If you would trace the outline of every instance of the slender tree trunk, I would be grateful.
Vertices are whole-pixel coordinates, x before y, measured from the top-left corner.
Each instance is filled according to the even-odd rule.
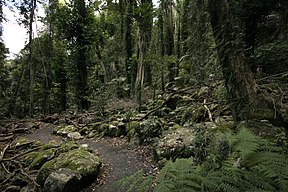
[[[104,73],[104,82],[105,84],[109,82],[108,81],[107,70],[102,58],[102,57],[99,46],[97,46],[96,51],[95,49],[98,58],[100,62],[102,69]]]
[[[172,0],[168,0],[167,3],[166,11],[167,13],[167,37],[166,48],[166,52],[167,56],[172,56],[174,53],[174,30],[173,13],[173,5]],[[168,76],[169,82],[173,82],[175,77],[175,63],[173,62],[168,62]]]
[[[162,65],[161,74],[161,88],[162,92],[165,92],[165,85],[164,70],[163,68],[164,64],[163,62],[165,54],[165,50],[164,37],[164,21],[163,17],[164,11],[164,2],[162,1],[160,2],[160,6],[159,23],[159,40],[160,38],[159,47],[160,55],[162,59],[161,60],[162,62],[161,67]]]
[[[29,41],[28,45],[29,49],[29,59],[28,57],[29,65],[30,80],[29,91],[29,116],[32,117],[34,112],[34,86],[35,82],[34,77],[34,65],[32,59],[32,55],[33,51],[32,49],[33,31],[33,25],[35,13],[36,5],[36,0],[31,0],[29,22]]]
[[[134,71],[138,69],[134,69],[131,64],[131,61],[133,53],[132,36],[132,32],[131,34],[133,21],[132,19],[133,13],[133,2],[132,0],[128,0],[127,2],[126,15],[126,20],[125,42],[126,57],[125,62],[125,67],[126,79],[127,83],[130,87],[130,88],[127,93],[127,94],[129,98],[131,94],[131,90],[132,92],[134,88],[134,83],[131,83],[135,81],[135,80],[132,74],[138,73]]]
[[[136,92],[139,108],[138,107],[139,112],[141,112],[142,102],[142,92],[144,80],[144,73],[145,69],[144,64],[145,48],[144,41],[145,43],[145,38],[143,36],[143,32],[140,32],[139,43],[139,63],[137,76],[136,81]]]

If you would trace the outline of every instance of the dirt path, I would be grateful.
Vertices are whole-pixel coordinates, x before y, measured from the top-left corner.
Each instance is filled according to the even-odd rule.
[[[156,171],[156,169],[152,161],[151,155],[151,151],[149,148],[141,147],[131,147],[125,138],[95,138],[91,139],[85,139],[78,142],[80,144],[87,144],[91,148],[93,152],[100,156],[103,162],[103,165],[97,180],[88,187],[82,190],[82,192],[88,192],[92,191],[103,192],[123,192],[127,191],[127,187],[121,188],[116,184],[118,180],[130,175],[141,169],[147,174],[151,174]],[[30,140],[38,140],[44,143],[47,143],[52,140],[59,142],[64,141],[61,137],[53,135],[51,128],[47,128],[43,129],[36,129],[31,133],[24,136]]]

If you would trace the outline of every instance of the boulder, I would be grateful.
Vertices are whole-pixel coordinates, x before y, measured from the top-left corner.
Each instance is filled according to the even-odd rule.
[[[53,130],[53,133],[59,135],[63,136],[67,136],[69,133],[78,131],[77,127],[76,127],[73,125],[69,125],[65,126],[61,125],[57,127]]]
[[[75,171],[65,168],[59,168],[61,169],[52,172],[47,178],[44,184],[43,191],[44,192],[77,192],[80,190],[80,186],[79,184],[81,179],[81,175]]]
[[[83,148],[77,148],[64,153],[61,153],[58,157],[47,162],[41,167],[38,173],[36,180],[40,185],[43,185],[46,179],[53,171],[58,170],[61,168],[67,168],[72,170],[75,171],[82,176],[81,183],[90,182],[92,178],[96,178],[94,177],[98,175],[99,170],[101,166],[101,162],[100,158],[89,152]]]
[[[170,159],[192,157],[194,150],[194,142],[195,134],[193,130],[194,129],[181,127],[182,128],[179,128],[167,131],[164,135],[157,143],[154,147],[155,157],[155,158],[159,160],[164,158],[169,159]]]
[[[163,129],[162,124],[160,120],[156,118],[152,119],[148,119],[141,122],[133,121],[127,123],[126,128],[127,135],[130,141],[138,141],[134,143],[139,144],[150,143],[152,142],[162,134]]]
[[[72,140],[78,140],[83,138],[83,136],[80,136],[82,135],[78,132],[72,132],[68,133],[67,137]]]

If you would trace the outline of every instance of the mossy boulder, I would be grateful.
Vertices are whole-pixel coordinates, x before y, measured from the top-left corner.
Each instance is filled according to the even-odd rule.
[[[61,169],[54,171],[49,175],[44,184],[43,191],[44,192],[78,192],[80,191],[80,187],[79,184],[81,179],[81,175],[74,171],[66,168],[61,168]]]
[[[35,152],[31,152],[26,154],[22,156],[20,160],[21,160],[21,163],[25,166],[29,166],[35,159],[35,157],[36,159],[39,154],[40,156],[40,152],[39,152],[33,151]]]
[[[157,138],[162,134],[163,130],[162,124],[160,120],[155,118],[156,119],[148,119],[141,122],[133,121],[127,123],[126,128],[127,135],[130,141],[136,141],[140,143],[138,144],[147,144],[153,142],[155,138]]]
[[[39,171],[36,179],[38,184],[43,185],[46,179],[52,172],[61,168],[67,168],[72,170],[75,171],[80,174],[82,178],[81,182],[84,183],[82,182],[90,181],[90,177],[97,176],[101,165],[101,161],[100,158],[94,155],[86,150],[82,148],[78,148],[61,154],[56,158],[52,160],[47,162],[41,167]]]
[[[67,136],[69,133],[73,132],[77,132],[78,130],[78,128],[73,125],[65,125],[67,126],[63,125],[61,125],[57,127],[55,129],[54,127],[53,133],[57,135],[63,136]]]
[[[43,164],[50,160],[54,158],[55,156],[56,149],[54,148],[50,148],[52,149],[48,149],[38,154],[34,160],[32,162],[29,167],[30,170],[36,170],[40,168]]]
[[[203,105],[199,103],[196,103],[189,107],[181,107],[178,111],[177,109],[177,114],[179,114],[181,118],[180,122],[178,122],[182,125],[190,126],[201,121],[205,121],[205,117],[204,115],[206,110],[205,109]]]
[[[117,121],[113,121],[109,123],[103,123],[99,122],[91,124],[89,126],[90,131],[87,136],[89,137],[93,137],[98,135],[99,136],[103,136],[118,137],[126,134],[125,125],[124,123]]]
[[[191,157],[193,154],[195,149],[194,145],[195,133],[193,129],[192,128],[188,128],[180,127],[182,128],[172,129],[164,133],[163,137],[154,145],[154,154],[156,159],[159,160],[164,159],[162,158],[171,159],[182,158]]]
[[[47,144],[42,146],[43,149],[46,149],[41,152],[33,152],[26,154],[27,160],[26,158],[27,164],[29,160],[32,160],[31,164],[29,165],[29,169],[32,170],[36,170],[40,168],[43,164],[50,160],[59,156],[60,154],[76,148],[79,146],[73,141],[68,141],[70,142],[66,142],[59,146],[58,144],[57,146]],[[34,158],[34,159],[31,158],[35,157]],[[53,146],[53,148],[51,147]],[[49,148],[50,147],[52,148]]]

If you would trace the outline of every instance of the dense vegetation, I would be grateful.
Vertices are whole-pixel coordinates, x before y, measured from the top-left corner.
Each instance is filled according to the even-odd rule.
[[[196,123],[208,121],[216,123],[221,116],[232,116],[234,125],[224,131],[221,127],[211,130],[196,130],[196,141],[197,150],[192,159],[173,158],[161,170],[156,191],[202,191],[284,191],[288,188],[287,173],[288,86],[288,0],[159,0],[156,7],[153,0],[117,0],[88,1],[80,0],[59,1],[55,0],[44,1],[36,0],[16,2],[0,0],[0,24],[4,23],[3,6],[9,6],[20,12],[19,24],[24,25],[28,33],[28,42],[15,59],[6,59],[7,50],[4,43],[0,41],[0,118],[18,117],[23,118],[64,112],[69,109],[83,111],[92,110],[99,111],[104,116],[111,104],[119,105],[120,101],[128,101],[125,105],[134,106],[138,111],[146,114],[141,120],[151,116],[163,117],[168,122],[169,118],[181,126],[192,126]],[[151,126],[141,127],[135,131],[140,135],[140,143],[154,142],[152,138],[163,134]],[[33,24],[37,15],[37,7],[44,7],[46,16],[41,19],[45,27],[38,37],[33,38]],[[262,122],[269,123],[272,133],[275,126],[283,128],[279,134],[263,133]],[[142,175],[131,177],[135,186],[147,191],[151,178],[141,185],[137,183]],[[131,119],[136,113],[136,109],[125,113],[126,122],[133,123]],[[181,103],[181,109],[178,101],[183,100],[184,96],[189,97],[189,102]]]

